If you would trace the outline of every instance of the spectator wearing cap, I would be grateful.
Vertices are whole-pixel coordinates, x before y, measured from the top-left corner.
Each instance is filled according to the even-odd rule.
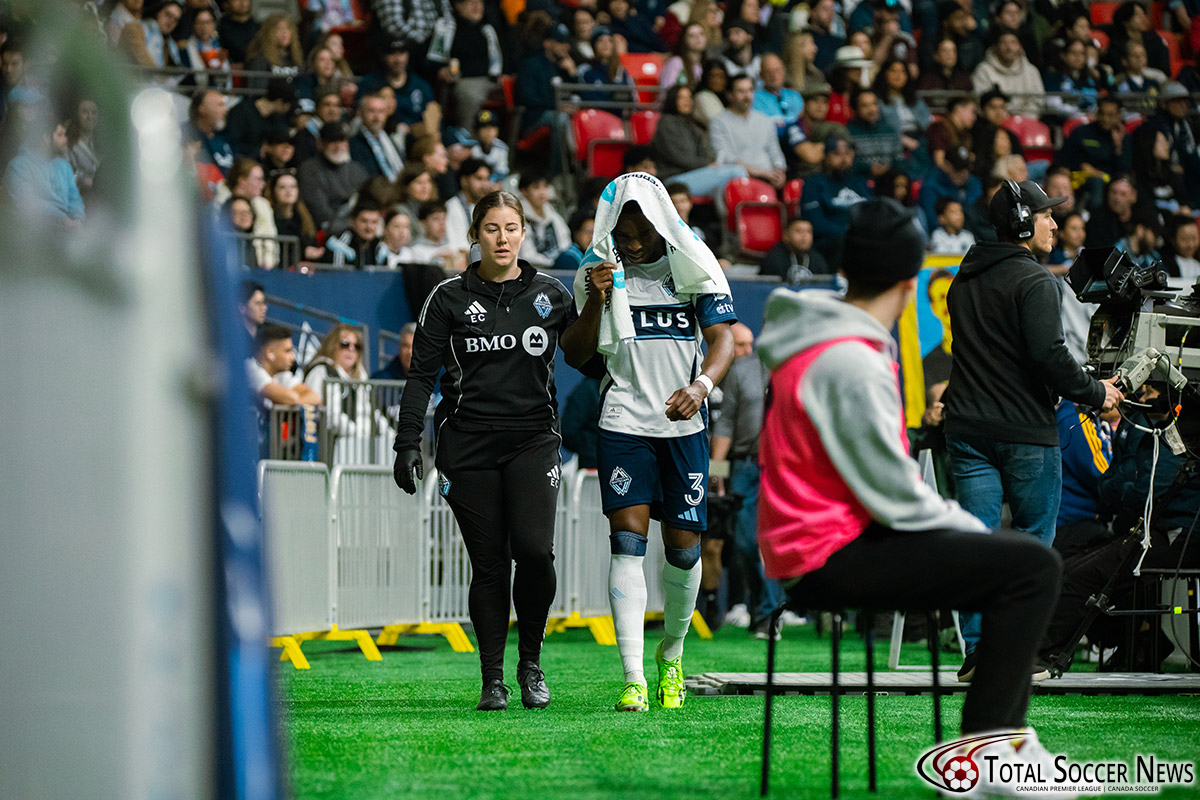
[[[587,208],[579,208],[568,218],[567,223],[572,243],[556,259],[553,266],[554,270],[577,270],[581,263],[584,253],[590,245],[593,237],[595,212],[591,209]]]
[[[473,127],[474,143],[470,155],[487,162],[491,170],[491,181],[499,184],[508,176],[510,152],[508,145],[499,138],[499,122],[495,112],[484,108],[476,116]]]
[[[983,61],[972,73],[972,81],[975,92],[979,95],[995,85],[1013,98],[1010,106],[1013,113],[1018,115],[1036,117],[1041,113],[1045,89],[1040,72],[1027,58],[1016,32],[1008,29],[1001,29],[994,32],[992,45],[988,50]]]
[[[903,159],[902,139],[899,132],[883,120],[879,100],[873,89],[860,89],[851,97],[855,116],[847,125],[856,149],[856,154],[853,168],[856,174],[871,179],[877,178],[886,173]]]
[[[247,59],[247,49],[260,28],[260,24],[252,15],[251,0],[225,0],[225,10],[218,23],[218,36],[228,51],[230,63],[236,68],[241,68]]]
[[[942,119],[932,123],[926,131],[927,147],[934,165],[940,168],[944,165],[946,152],[959,147],[970,149],[973,144],[972,130],[977,120],[975,100],[970,95],[961,95],[952,99],[946,114]]]
[[[730,78],[729,108],[717,115],[710,123],[709,132],[718,165],[738,165],[745,169],[749,176],[766,182],[780,190],[786,181],[786,162],[773,121],[763,113],[752,108],[754,93],[754,80],[748,75],[743,74]]]
[[[970,75],[959,62],[957,45],[953,37],[945,36],[940,38],[932,52],[930,63],[922,70],[916,82],[916,88],[923,91],[962,92],[970,92],[973,88]]]
[[[560,23],[549,27],[543,35],[541,52],[526,57],[519,66],[516,79],[517,104],[524,107],[522,118],[522,136],[542,126],[550,126],[552,130],[550,164],[552,169],[557,169],[560,161],[561,126],[555,99],[555,86],[560,83],[576,81],[577,66],[569,57],[570,35],[566,26]]]
[[[776,126],[777,134],[782,138],[788,126],[798,121],[804,102],[800,93],[783,85],[786,75],[784,63],[781,57],[773,53],[764,53],[760,61],[760,76],[759,87],[754,93],[753,108],[770,117]]]
[[[783,146],[788,165],[788,177],[802,177],[820,170],[824,157],[825,141],[834,136],[847,140],[852,139],[845,124],[828,120],[831,89],[827,83],[807,85],[802,93],[805,104],[799,119],[785,130]]]
[[[468,232],[472,220],[475,204],[495,188],[490,180],[490,168],[486,161],[469,157],[462,164],[458,172],[459,191],[446,202],[446,233],[449,245],[465,257],[471,248]]]
[[[743,74],[757,80],[760,72],[760,56],[753,51],[754,32],[751,24],[742,20],[734,20],[726,26],[725,36],[726,46],[722,52],[721,57],[725,64],[727,76],[731,79],[736,75]]]
[[[1145,5],[1135,0],[1130,0],[1121,4],[1114,13],[1110,33],[1110,41],[1106,59],[1116,72],[1122,71],[1122,61],[1127,53],[1127,42],[1138,42],[1144,45],[1148,66],[1170,76],[1170,61],[1169,52],[1165,43],[1152,28],[1149,14]]]
[[[268,133],[273,130],[287,131],[290,113],[295,101],[295,95],[290,81],[284,78],[270,78],[265,95],[253,99],[246,97],[229,112],[224,132],[236,155],[254,158],[258,156]]]
[[[1006,184],[993,196],[987,213],[1000,242],[975,244],[967,254],[947,294],[953,349],[950,389],[944,397],[945,435],[960,504],[991,528],[999,527],[1004,501],[1012,510],[1012,526],[1049,547],[1053,541],[1062,485],[1060,449],[1055,408],[1058,396],[1107,411],[1123,398],[1111,379],[1101,382],[1088,375],[1073,358],[1064,341],[1059,287],[1050,272],[1039,262],[1053,249],[1055,226],[1051,209],[1063,200],[1049,198],[1035,182],[1025,181],[1017,185],[1018,195]],[[976,648],[980,641],[980,617],[973,613],[962,617],[968,657],[958,674],[960,682],[983,677],[975,674]]]
[[[960,146],[953,148],[946,153],[943,167],[929,171],[922,185],[919,195],[919,204],[927,231],[931,231],[938,227],[937,203],[941,198],[949,197],[960,203],[963,209],[969,213],[976,205],[982,193],[982,185],[979,178],[971,174],[972,157],[970,151],[965,147]]]
[[[407,127],[419,123],[427,105],[434,101],[435,96],[432,88],[426,80],[410,70],[411,46],[406,39],[396,39],[388,42],[382,56],[382,67],[364,76],[359,83],[358,94],[359,98],[375,93],[386,85],[392,89],[396,100],[396,109],[387,124],[388,129],[398,128],[401,132],[407,132]]]
[[[443,140],[447,149],[448,171],[457,175],[465,161],[471,157],[473,149],[476,143],[466,129],[456,126],[450,126],[443,132]]]
[[[518,188],[526,222],[526,234],[519,252],[519,257],[540,268],[548,268],[555,264],[557,258],[571,246],[570,231],[566,221],[549,201],[551,190],[548,174],[544,169],[535,169],[522,170]]]
[[[353,161],[361,165],[368,176],[382,175],[394,182],[403,166],[403,160],[390,136],[384,131],[388,116],[388,105],[386,100],[378,94],[360,96],[358,112],[360,123],[359,129],[349,141],[350,154]]]
[[[1081,175],[1087,198],[1086,207],[1094,214],[1103,202],[1105,184],[1112,175],[1130,171],[1132,164],[1132,148],[1128,144],[1119,101],[1113,95],[1100,100],[1095,121],[1081,125],[1072,132],[1060,150],[1058,160],[1072,171]]]
[[[219,131],[224,124],[228,114],[228,109],[221,93],[211,89],[200,89],[192,96],[189,107],[189,121],[185,126],[185,138],[197,140],[202,144],[196,158],[199,163],[215,165],[224,176],[233,165],[235,157],[232,147]]]
[[[591,43],[593,56],[589,61],[579,66],[576,82],[586,84],[623,84],[633,87],[634,81],[622,64],[615,40],[609,28],[598,25],[592,31]],[[632,93],[597,90],[593,91],[583,90],[579,92],[580,99],[584,102],[633,99]]]
[[[820,251],[835,272],[841,265],[843,240],[849,221],[851,208],[873,196],[866,180],[853,172],[854,148],[850,140],[832,136],[825,141],[822,171],[805,178],[801,199],[802,216],[812,223],[815,248]]]
[[[666,46],[655,30],[653,18],[639,13],[629,0],[606,0],[600,5],[609,15],[609,27],[613,34],[623,37],[627,45],[627,51],[633,53],[662,53],[666,51]]]
[[[348,138],[345,128],[340,122],[323,124],[318,139],[319,153],[300,164],[298,172],[302,198],[312,215],[317,227],[325,227],[337,211],[369,176],[361,165],[351,159]]]
[[[448,110],[453,109],[456,123],[467,126],[485,102],[489,94],[498,86],[497,82],[503,70],[503,56],[498,35],[493,26],[484,19],[484,0],[453,0],[453,16],[442,16],[435,22],[427,56],[428,61],[437,68],[438,82],[448,89]]]
[[[343,110],[339,94],[331,88],[327,87],[317,90],[315,111],[296,132],[293,140],[296,150],[294,158],[296,163],[300,164],[319,153],[318,140],[321,127],[327,123],[342,123]]]
[[[856,45],[845,45],[837,51],[834,64],[828,70],[829,81],[832,88],[829,118],[841,122],[848,121],[850,114],[849,95],[858,88],[869,85],[871,72],[875,63],[867,58],[862,48]]]
[[[1190,98],[1187,88],[1176,80],[1166,84],[1159,98],[1160,109],[1149,117],[1143,126],[1152,126],[1145,130],[1159,129],[1166,132],[1171,142],[1171,167],[1182,175],[1185,192],[1188,198],[1188,205],[1193,208],[1200,208],[1200,149],[1197,145],[1197,135],[1188,116],[1197,104]]]
[[[920,50],[919,61],[923,72],[931,68],[935,62],[934,55],[936,47],[941,40],[949,38],[956,46],[958,66],[970,74],[984,59],[986,47],[979,28],[979,23],[972,14],[970,9],[957,0],[943,0],[938,7],[939,11],[940,27],[936,36],[924,35]]]
[[[299,162],[295,158],[296,149],[293,142],[293,138],[286,129],[272,129],[267,134],[261,147],[258,159],[268,175],[276,171],[296,168]]]
[[[824,73],[835,63],[837,51],[846,43],[846,26],[837,13],[834,0],[816,0],[812,3],[807,19],[807,28],[811,32],[818,51],[813,59],[814,65]]]

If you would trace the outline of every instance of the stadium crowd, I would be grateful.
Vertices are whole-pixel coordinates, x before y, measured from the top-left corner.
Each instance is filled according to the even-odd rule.
[[[1194,278],[1193,220],[1200,203],[1195,53],[1200,43],[1200,5],[1191,0],[1152,3],[947,0],[825,0],[781,3],[641,0],[485,3],[480,0],[376,0],[370,3],[301,3],[255,9],[254,0],[120,0],[96,11],[96,32],[146,77],[190,98],[182,139],[203,193],[238,240],[246,265],[270,269],[309,263],[355,269],[426,263],[454,273],[467,264],[466,225],[475,202],[494,187],[518,192],[533,228],[521,256],[540,267],[574,268],[586,246],[581,236],[605,183],[575,162],[570,117],[598,102],[628,117],[636,106],[633,84],[659,80],[651,129],[624,151],[625,169],[649,171],[705,206],[693,226],[721,256],[744,261],[747,255],[724,222],[726,185],[736,177],[761,181],[789,212],[782,238],[769,254],[750,259],[783,279],[837,271],[850,206],[875,195],[917,206],[934,250],[953,254],[994,236],[986,219],[987,202],[1003,180],[1033,178],[1073,198],[1058,211],[1059,222],[1079,213],[1084,237],[1070,248],[1127,242],[1148,258],[1162,256],[1171,274]],[[3,153],[6,193],[69,227],[81,225],[104,164],[103,107],[86,96],[49,112],[21,18],[6,23],[2,55],[3,110],[9,123],[39,125],[18,152]]]

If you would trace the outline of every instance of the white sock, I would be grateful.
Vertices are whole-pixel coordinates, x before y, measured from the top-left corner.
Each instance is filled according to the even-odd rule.
[[[702,574],[702,564],[698,561],[692,568],[684,570],[667,563],[663,565],[662,578],[664,597],[664,636],[662,648],[663,657],[667,660],[674,660],[682,655],[684,639],[689,629],[691,620],[695,607]]]
[[[643,568],[643,556],[613,554],[610,558],[609,585],[610,604],[615,628],[617,644],[625,675],[625,682],[645,682],[643,668],[644,642],[644,621],[647,602],[647,590]]]

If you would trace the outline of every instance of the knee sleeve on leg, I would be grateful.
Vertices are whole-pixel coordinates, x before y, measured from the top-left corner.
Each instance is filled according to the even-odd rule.
[[[645,556],[648,541],[647,537],[628,531],[618,531],[610,534],[611,554],[616,555]]]
[[[699,561],[701,548],[700,544],[696,544],[695,546],[688,548],[665,547],[665,559],[667,563],[681,570],[690,570]]]

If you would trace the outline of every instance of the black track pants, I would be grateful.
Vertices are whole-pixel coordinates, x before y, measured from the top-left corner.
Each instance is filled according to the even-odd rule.
[[[793,606],[828,606],[882,610],[933,610],[946,607],[982,612],[982,631],[975,674],[963,706],[962,731],[966,733],[1023,727],[1030,693],[1030,678],[1038,645],[1054,607],[1060,590],[1061,560],[1056,553],[1029,536],[1000,530],[989,535],[946,531],[903,532],[872,524],[856,539],[834,553],[822,567],[808,574],[788,590]]]
[[[440,474],[439,489],[449,504],[458,522],[473,569],[469,595],[469,610],[480,651],[481,667],[484,681],[503,677],[503,658],[511,605],[516,609],[520,659],[538,662],[550,605],[556,593],[553,547],[554,524],[560,479],[559,435],[551,431],[461,431],[444,424],[437,448],[436,464]],[[512,562],[516,562],[516,574],[512,579]]]

